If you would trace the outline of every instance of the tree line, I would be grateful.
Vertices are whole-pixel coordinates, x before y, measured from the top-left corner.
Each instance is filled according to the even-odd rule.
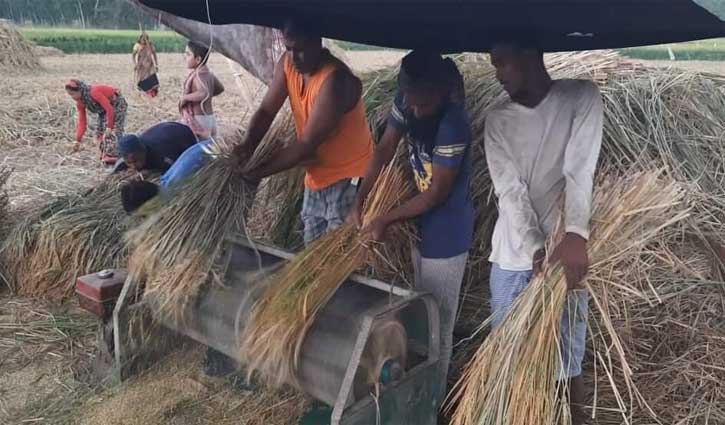
[[[131,4],[122,0],[0,0],[0,18],[11,20],[17,24],[30,24],[35,25],[91,28],[138,29],[142,26],[147,29],[153,29],[160,26],[158,21],[146,15]]]

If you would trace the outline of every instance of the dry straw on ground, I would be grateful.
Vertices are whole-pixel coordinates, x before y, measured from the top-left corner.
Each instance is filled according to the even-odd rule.
[[[73,305],[52,303],[41,303],[33,299],[11,297],[6,294],[0,294],[0,357],[2,361],[2,372],[0,378],[0,423],[7,424],[33,423],[46,424],[65,424],[71,421],[58,419],[66,416],[88,395],[86,382],[89,375],[87,359],[91,357],[95,348],[97,324],[95,317]]]
[[[309,400],[302,396],[288,391],[276,391],[260,390],[252,392],[239,390],[227,381],[209,379],[202,374],[203,350],[193,349],[187,352],[177,352],[162,360],[160,364],[110,391],[100,400],[91,399],[82,406],[74,419],[74,423],[85,425],[141,425],[162,423],[212,425],[234,424],[257,425],[283,425],[296,424],[309,406]]]
[[[123,243],[123,233],[126,228],[126,216],[120,205],[119,189],[124,177],[110,176],[99,186],[83,193],[62,197],[43,207],[27,213],[23,219],[13,226],[0,247],[0,256],[7,271],[6,281],[9,287],[23,295],[59,300],[69,298],[74,292],[74,286],[77,277],[106,268],[123,267],[126,255]]]

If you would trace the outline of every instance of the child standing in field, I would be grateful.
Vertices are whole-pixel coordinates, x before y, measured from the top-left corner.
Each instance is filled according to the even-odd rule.
[[[209,69],[206,64],[209,56],[209,49],[190,40],[185,50],[185,62],[190,71],[189,75],[184,83],[182,96],[180,100],[180,110],[183,120],[192,130],[199,140],[205,140],[216,135],[216,118],[213,111],[212,98],[221,94],[224,90],[223,85]]]

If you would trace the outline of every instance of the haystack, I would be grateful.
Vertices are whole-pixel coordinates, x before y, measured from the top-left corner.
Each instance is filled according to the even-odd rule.
[[[709,241],[725,240],[722,175],[725,146],[722,139],[724,119],[721,92],[725,86],[721,77],[686,73],[674,70],[645,69],[623,61],[613,55],[597,55],[593,64],[587,60],[587,53],[549,56],[548,64],[555,78],[578,76],[597,79],[604,98],[605,119],[603,147],[600,169],[611,169],[613,175],[626,175],[642,166],[664,168],[666,175],[685,185],[688,199],[694,210],[677,237],[661,242],[647,256],[646,267],[632,265],[617,275],[620,280],[645,283],[650,291],[648,298],[622,297],[606,311],[617,329],[626,329],[626,335],[621,337],[635,384],[643,396],[643,402],[624,405],[614,395],[607,375],[599,369],[593,379],[597,387],[595,413],[604,422],[651,423],[654,416],[664,423],[693,423],[725,421],[722,408],[723,390],[715,382],[725,378],[719,366],[725,359],[718,351],[703,347],[722,347],[725,285],[713,282],[714,270],[706,266],[716,257]],[[467,67],[475,61],[467,60],[462,65],[467,81],[469,107],[474,125],[474,134],[482,134],[481,118],[489,107],[501,98],[503,92],[496,83],[490,65],[478,62],[472,70]],[[462,315],[475,317],[473,324],[486,316],[486,310],[471,304],[487,299],[487,274],[469,273],[468,294],[475,293],[469,300],[464,298]],[[481,237],[485,227],[479,224],[471,268],[479,260],[484,271],[490,236]],[[478,192],[478,219],[495,217],[495,209],[481,205],[491,195]],[[697,314],[685,288],[696,298],[709,300]],[[486,177],[473,184],[475,189],[489,183]],[[617,386],[627,388],[620,376],[614,380]],[[676,331],[667,336],[660,333],[664,327]],[[693,392],[708,396],[691,398]],[[598,322],[604,319],[597,313],[593,316]],[[663,316],[663,310],[672,316]],[[708,323],[701,329],[699,323]]]
[[[568,368],[563,362],[566,358],[560,349],[561,318],[567,303],[567,287],[562,267],[557,264],[545,264],[543,271],[514,303],[500,326],[491,333],[481,345],[453,393],[452,403],[457,404],[453,425],[571,423],[567,402],[561,402],[559,395],[565,393],[566,380],[556,381],[561,367]],[[655,171],[621,178],[611,177],[597,187],[593,204],[592,235],[589,245],[591,268],[585,285],[591,296],[591,308],[599,313],[596,321],[592,326],[596,366],[609,381],[616,383],[612,389],[620,401],[622,410],[636,401],[648,406],[632,381],[632,372],[617,329],[611,324],[609,304],[617,305],[618,299],[636,297],[645,301],[653,301],[655,297],[643,281],[618,279],[622,265],[638,264],[641,254],[669,232],[681,230],[674,225],[688,216],[689,208],[684,201],[684,190],[670,178],[660,179]],[[550,253],[563,236],[563,224],[547,243]],[[614,361],[620,368],[611,367]]]
[[[125,178],[121,176],[110,176],[98,187],[82,193],[67,195],[56,200],[46,206],[27,213],[24,219],[13,227],[0,248],[0,256],[7,268],[9,287],[22,295],[57,300],[66,299],[74,293],[74,285],[77,277],[106,268],[124,267],[126,254],[123,244],[123,235],[127,226],[127,217],[120,204],[119,188]]]
[[[34,48],[33,44],[24,38],[14,25],[5,23],[0,23],[0,69],[6,72],[15,71],[36,71],[42,67]]]
[[[605,120],[601,167],[611,170],[611,175],[627,175],[633,169],[652,167],[664,169],[664,175],[685,185],[693,211],[677,237],[662,241],[646,257],[647,268],[628,267],[620,276],[625,281],[648,282],[654,301],[631,297],[617,298],[618,305],[609,307],[609,320],[619,329],[626,329],[626,334],[620,335],[635,382],[652,410],[637,404],[624,408],[614,396],[607,376],[600,371],[591,378],[597,385],[596,414],[605,423],[618,423],[626,416],[629,423],[651,423],[654,415],[663,423],[701,424],[707,420],[725,422],[723,383],[725,351],[712,349],[725,342],[725,284],[717,281],[722,266],[715,251],[725,238],[725,186],[722,181],[725,170],[725,144],[722,139],[725,128],[724,77],[645,67],[626,60],[612,52],[547,54],[547,64],[554,78],[583,78],[598,81],[604,101]],[[456,58],[465,80],[468,112],[472,122],[474,166],[473,193],[477,212],[475,242],[469,258],[456,334],[465,338],[457,348],[455,364],[464,367],[483,339],[484,332],[469,336],[488,315],[488,260],[491,232],[497,215],[483,151],[483,125],[486,111],[505,96],[485,55],[465,54]],[[366,105],[371,125],[379,132],[384,125],[396,88],[395,77],[397,70],[391,68],[364,75]],[[296,217],[300,210],[291,203],[264,207],[287,217]],[[302,187],[300,175],[290,175],[290,181],[274,183],[279,187]],[[299,222],[288,220],[290,230],[299,227]],[[282,199],[295,199],[292,193]],[[451,375],[455,377],[461,370],[454,370]],[[662,334],[664,328],[671,334]]]

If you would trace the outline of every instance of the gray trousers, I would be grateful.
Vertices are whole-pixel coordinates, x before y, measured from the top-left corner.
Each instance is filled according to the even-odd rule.
[[[328,232],[340,227],[344,222],[354,203],[357,192],[357,184],[353,185],[351,179],[343,179],[323,189],[315,191],[305,188],[301,216],[304,228],[303,233],[305,245],[310,244]]]
[[[443,388],[445,391],[452,352],[453,333],[458,307],[460,290],[468,257],[468,252],[452,257],[446,258],[425,258],[421,256],[418,250],[414,248],[412,256],[415,276],[415,287],[417,291],[431,293],[439,306],[440,320],[440,359]]]

